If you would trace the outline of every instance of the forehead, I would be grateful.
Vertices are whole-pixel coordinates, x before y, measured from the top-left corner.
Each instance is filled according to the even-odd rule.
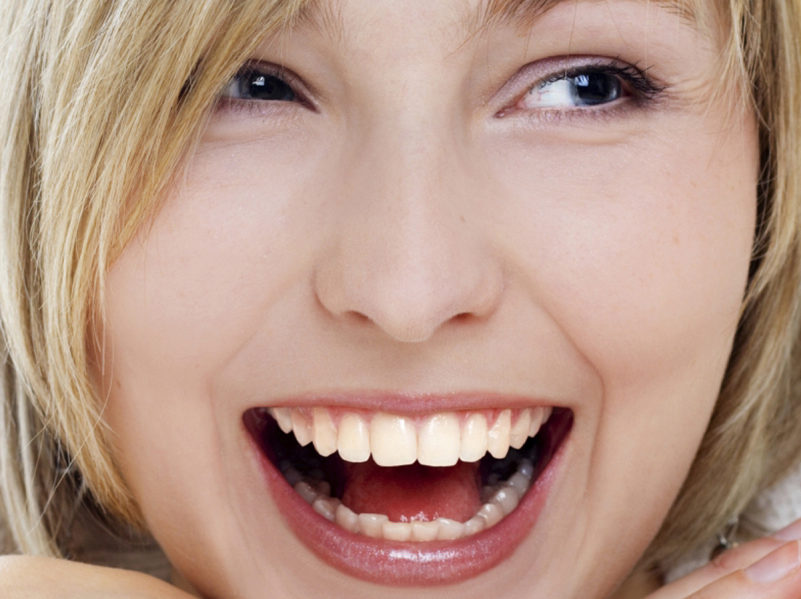
[[[454,2],[455,7],[460,13],[461,22],[467,35],[481,30],[495,24],[529,27],[542,15],[560,5],[604,4],[613,5],[632,3],[651,5],[677,16],[689,26],[699,27],[700,8],[703,4],[696,0],[480,0],[473,2],[466,0]],[[333,37],[337,37],[343,31],[342,5],[340,0],[310,0],[300,12],[300,21],[310,24]]]
[[[488,25],[495,21],[499,21],[522,25],[530,25],[537,17],[559,5],[577,5],[591,3],[612,5],[621,3],[620,0],[481,0],[476,9],[468,13],[466,23],[473,28],[479,29]],[[623,0],[623,3],[634,2],[655,6],[677,15],[690,24],[696,24],[697,20],[696,0]]]

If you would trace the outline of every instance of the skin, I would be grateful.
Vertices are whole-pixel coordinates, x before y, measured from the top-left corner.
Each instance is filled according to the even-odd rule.
[[[264,42],[254,59],[283,65],[299,76],[301,102],[223,101],[156,216],[123,253],[110,272],[106,299],[104,387],[117,458],[132,493],[187,589],[209,597],[309,596],[406,597],[409,590],[379,587],[347,576],[322,563],[290,533],[267,492],[240,423],[244,409],[333,392],[451,393],[464,391],[514,394],[572,409],[576,420],[547,507],[518,551],[496,568],[454,586],[414,590],[417,597],[606,597],[615,591],[652,539],[685,478],[716,399],[738,319],[752,244],[758,159],[755,119],[731,91],[708,103],[719,82],[715,37],[661,6],[625,0],[562,3],[527,26],[500,22],[471,37],[463,22],[477,2],[405,2],[344,0],[337,31],[323,32],[309,21]],[[664,89],[647,100],[632,95],[594,108],[537,106],[525,91],[555,72],[587,63],[639,64]]]

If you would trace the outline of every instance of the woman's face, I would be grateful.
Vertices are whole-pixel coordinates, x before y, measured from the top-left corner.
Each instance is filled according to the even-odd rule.
[[[344,0],[320,5],[294,26],[266,40],[224,92],[200,143],[154,217],[111,268],[105,307],[107,419],[115,433],[117,459],[149,526],[179,573],[202,595],[217,597],[405,597],[413,585],[415,597],[602,597],[612,593],[653,538],[688,471],[713,407],[731,346],[747,276],[755,216],[757,141],[753,117],[720,82],[719,41],[673,3],[626,0],[551,2],[541,13],[508,15],[478,28],[483,15],[479,1]]]

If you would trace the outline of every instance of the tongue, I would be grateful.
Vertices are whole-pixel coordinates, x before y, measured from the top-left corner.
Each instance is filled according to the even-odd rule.
[[[416,521],[429,521],[442,517],[464,522],[471,518],[481,506],[479,493],[480,483],[477,463],[460,463],[451,467],[428,467],[417,464],[398,467],[380,467],[371,460],[360,464],[347,463],[342,502],[356,513],[375,513],[387,515],[391,521],[401,522]]]

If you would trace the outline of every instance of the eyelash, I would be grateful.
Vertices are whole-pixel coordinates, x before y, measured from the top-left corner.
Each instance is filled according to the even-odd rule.
[[[550,122],[566,119],[601,119],[623,116],[634,109],[645,109],[660,98],[667,88],[660,84],[647,73],[647,69],[623,61],[618,58],[596,58],[572,56],[535,63],[523,68],[506,85],[510,90],[506,96],[505,107],[495,114],[496,119],[517,116],[523,119]],[[619,89],[620,95],[610,101],[574,106],[548,105],[546,92],[545,105],[533,108],[523,106],[529,95],[561,81],[572,82],[581,77],[590,78],[594,76],[609,77]],[[521,82],[526,82],[525,91],[520,93]],[[528,83],[532,79],[537,79],[532,83]]]
[[[280,110],[287,105],[298,103],[313,111],[317,110],[315,104],[309,100],[309,94],[298,76],[284,67],[258,61],[245,63],[229,81],[218,97],[217,108],[237,112],[242,111],[258,115],[265,115],[275,110]],[[241,85],[242,79],[254,75],[261,75],[284,82],[291,91],[294,97],[290,100],[261,100],[257,98],[235,98],[225,93],[238,83]]]
[[[630,86],[638,100],[651,100],[664,90],[664,87],[659,86],[647,75],[645,71],[632,64],[624,64],[590,63],[590,64],[572,67],[558,74],[546,78],[544,82],[549,83],[565,79],[575,78],[581,75],[605,75],[619,78],[624,83]]]
[[[647,69],[615,59],[590,61],[584,64],[571,64],[539,79],[526,87],[523,95],[517,94],[514,104],[500,110],[495,116],[502,118],[521,112],[532,113],[541,118],[580,116],[607,116],[621,108],[620,104],[632,104],[636,107],[644,107],[661,95],[666,88],[656,83],[647,73]],[[234,76],[220,95],[218,101],[218,108],[236,111],[244,111],[262,116],[296,103],[316,112],[316,105],[308,99],[310,95],[299,77],[284,67],[258,61],[247,62]],[[538,87],[564,80],[574,79],[582,75],[601,75],[615,78],[620,82],[623,90],[630,95],[621,98],[627,102],[614,101],[593,106],[566,108],[519,109],[515,107],[524,97]],[[291,100],[261,100],[257,98],[236,98],[225,94],[233,86],[242,84],[242,78],[261,75],[279,80],[286,84],[294,96]],[[528,68],[524,68],[511,82],[516,87],[520,87],[516,80],[526,78]]]

